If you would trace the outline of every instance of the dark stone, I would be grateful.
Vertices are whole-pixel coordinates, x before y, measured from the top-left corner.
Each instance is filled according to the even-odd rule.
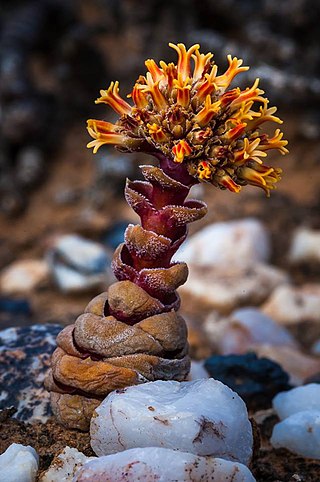
[[[30,304],[28,300],[21,298],[13,299],[15,298],[6,297],[2,296],[4,297],[0,297],[0,330],[8,327],[17,326],[26,326],[32,324],[32,312]]]
[[[31,315],[31,307],[29,302],[25,299],[15,299],[4,297],[0,297],[0,310],[1,314],[2,312],[14,314],[23,314],[29,316]]]
[[[44,379],[49,368],[51,355],[56,346],[55,338],[63,326],[55,324],[44,324],[42,325],[34,325],[26,327],[10,328],[0,331],[0,363],[1,367],[0,376],[0,410],[13,406],[16,410],[15,417],[21,420],[31,422],[37,420],[45,421],[51,414],[51,410],[49,402],[49,394],[45,389],[43,385]]]
[[[280,365],[266,358],[259,358],[253,353],[248,353],[244,355],[230,355],[222,356],[218,355],[210,357],[204,364],[205,368],[213,378],[222,382],[238,393],[247,405],[248,409],[257,410],[270,407],[273,398],[278,392],[290,389],[288,373],[284,372]]]
[[[121,221],[114,224],[107,230],[102,239],[102,242],[109,247],[113,249],[117,249],[118,245],[124,242],[124,233],[125,231],[128,226],[128,222],[122,221]]]

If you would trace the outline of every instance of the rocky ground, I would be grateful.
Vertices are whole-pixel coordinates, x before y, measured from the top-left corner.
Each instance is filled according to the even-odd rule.
[[[309,378],[319,381],[320,365],[319,350],[320,327],[319,312],[320,294],[319,213],[319,172],[317,168],[319,152],[316,143],[299,138],[296,125],[288,116],[286,135],[290,142],[291,154],[280,161],[284,171],[283,180],[269,200],[261,193],[249,188],[237,195],[215,190],[209,186],[199,188],[192,194],[205,200],[209,208],[208,216],[190,229],[192,235],[215,223],[252,218],[254,226],[235,227],[230,241],[230,233],[215,233],[215,241],[201,237],[195,255],[190,246],[185,254],[191,267],[189,281],[181,291],[182,311],[188,322],[192,358],[202,361],[214,354],[242,353],[252,348],[259,355],[274,359],[290,374],[290,382],[302,384]],[[120,170],[108,169],[108,157],[93,157],[84,148],[86,138],[80,125],[68,134],[44,184],[32,194],[29,205],[22,217],[0,219],[2,237],[0,247],[1,329],[47,323],[63,325],[70,323],[81,313],[89,300],[104,289],[112,279],[107,264],[127,222],[136,222],[135,216],[124,203],[121,193],[124,173],[134,176],[139,159],[123,160],[122,156],[112,151],[110,159]],[[258,481],[316,481],[320,467],[320,461],[301,457],[282,448],[274,449],[270,444],[270,437],[277,418],[275,412],[250,410],[257,428],[255,455],[252,464],[252,472]],[[0,447],[1,453],[13,442],[34,446],[40,456],[40,469],[46,469],[54,456],[67,445],[76,447],[87,455],[93,455],[88,436],[62,428],[52,419],[31,425],[11,417],[12,412],[2,400]],[[77,235],[94,243],[94,262],[88,258],[86,267],[76,263],[61,240],[65,234]],[[258,321],[244,328],[236,310],[243,306],[253,306],[273,319],[281,332],[259,334]],[[18,368],[24,355],[21,346],[13,355]],[[292,247],[302,229],[302,249]],[[2,376],[2,390],[7,390],[7,379]],[[1,355],[4,363],[9,363],[5,349]],[[49,362],[46,357],[41,359],[45,371]],[[265,408],[271,405],[270,395],[266,395]],[[246,293],[239,293],[239,286],[245,286]],[[214,257],[221,252],[220,263]],[[251,261],[244,269],[242,261]],[[231,340],[231,347],[224,340]]]

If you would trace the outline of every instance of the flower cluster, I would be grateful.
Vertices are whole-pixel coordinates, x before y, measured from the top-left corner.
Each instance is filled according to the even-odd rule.
[[[140,76],[129,95],[134,103],[133,107],[119,95],[119,82],[112,82],[108,89],[100,91],[101,97],[95,102],[108,104],[121,117],[115,124],[99,120],[89,119],[88,130],[93,139],[88,145],[95,153],[101,145],[112,144],[121,150],[147,152],[157,156],[165,156],[169,162],[185,165],[187,172],[198,181],[208,182],[222,189],[226,188],[234,192],[240,192],[241,186],[249,184],[263,188],[268,195],[280,178],[281,169],[265,166],[261,159],[267,156],[267,150],[276,149],[282,154],[287,154],[287,141],[282,139],[283,134],[278,128],[272,137],[260,131],[261,124],[270,121],[281,124],[281,120],[275,116],[276,107],[268,107],[268,100],[263,96],[264,92],[258,87],[259,79],[249,88],[243,89],[229,87],[236,75],[249,68],[242,65],[242,60],[228,56],[229,66],[225,73],[218,75],[218,68],[212,59],[213,55],[200,53],[198,43],[188,49],[181,43],[177,45],[169,44],[178,54],[177,64],[160,61],[159,66],[152,58],[145,62],[148,71],[145,76]],[[192,69],[191,58],[194,64]]]

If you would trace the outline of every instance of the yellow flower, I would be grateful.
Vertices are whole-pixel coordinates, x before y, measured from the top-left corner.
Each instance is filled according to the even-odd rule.
[[[218,75],[218,68],[212,59],[213,55],[200,53],[198,43],[187,50],[184,44],[169,44],[178,54],[177,64],[160,61],[159,65],[151,58],[145,62],[147,73],[140,76],[129,95],[133,102],[132,106],[119,95],[119,82],[112,82],[107,90],[101,90],[101,96],[95,103],[107,103],[121,118],[114,124],[104,121],[88,120],[88,132],[95,139],[88,144],[96,152],[103,144],[113,144],[119,149],[130,152],[134,151],[147,152],[159,157],[164,156],[169,163],[185,166],[186,171],[198,181],[208,182],[219,188],[239,192],[242,186],[249,184],[263,188],[268,195],[280,178],[280,169],[264,166],[262,160],[270,149],[278,150],[282,155],[287,153],[287,141],[282,139],[283,134],[278,128],[272,138],[260,131],[261,125],[267,122],[283,123],[275,114],[277,107],[268,107],[268,100],[263,96],[264,92],[258,86],[260,79],[256,79],[252,86],[242,90],[238,87],[230,88],[231,83],[238,74],[248,69],[241,59],[227,55],[229,66],[225,73]]]

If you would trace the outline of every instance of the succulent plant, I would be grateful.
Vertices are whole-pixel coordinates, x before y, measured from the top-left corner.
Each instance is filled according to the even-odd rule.
[[[178,52],[178,64],[160,62],[160,67],[152,60],[146,60],[147,74],[139,77],[130,95],[133,101],[134,107],[120,97],[118,82],[113,82],[95,103],[107,103],[121,116],[115,124],[92,119],[88,121],[88,130],[93,139],[88,145],[95,153],[103,144],[112,144],[122,151],[151,153],[158,161],[158,166],[146,165],[140,166],[145,181],[127,181],[125,195],[127,202],[140,217],[141,224],[127,226],[124,242],[115,251],[112,267],[118,281],[89,303],[84,313],[72,325],[65,328],[57,337],[57,348],[52,357],[52,368],[45,383],[51,392],[52,409],[63,425],[86,430],[94,409],[107,394],[113,390],[152,380],[184,380],[191,364],[188,355],[187,332],[183,318],[176,313],[181,303],[176,289],[187,280],[188,270],[185,262],[171,262],[172,257],[187,235],[187,224],[203,217],[208,209],[203,202],[186,198],[191,187],[201,181],[238,193],[243,185],[250,184],[263,188],[268,195],[280,178],[281,170],[263,165],[260,158],[266,157],[268,149],[277,149],[285,155],[287,141],[282,140],[282,134],[278,128],[273,137],[260,133],[260,126],[267,121],[282,123],[275,115],[276,107],[268,108],[268,100],[264,98],[256,80],[253,86],[242,91],[238,88],[228,89],[234,77],[248,67],[242,67],[242,61],[228,55],[229,67],[223,75],[217,75],[217,67],[212,60],[212,54],[199,54],[199,45],[194,45],[188,51],[183,44],[168,44]],[[195,64],[191,74],[191,57]],[[260,105],[258,110],[253,109],[256,104]]]

